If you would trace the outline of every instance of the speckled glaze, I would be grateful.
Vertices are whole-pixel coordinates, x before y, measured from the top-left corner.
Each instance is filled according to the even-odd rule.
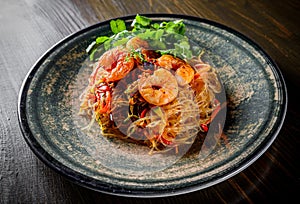
[[[127,146],[118,146],[111,149],[109,145],[117,145],[118,141],[107,140],[95,135],[100,133],[88,135],[82,132],[76,112],[77,103],[76,99],[85,87],[87,83],[88,70],[82,70],[86,65],[88,57],[84,50],[98,35],[110,35],[109,21],[103,22],[84,29],[64,39],[53,47],[40,58],[28,74],[20,91],[18,109],[20,125],[25,139],[32,150],[43,162],[72,181],[88,188],[107,193],[125,196],[150,197],[170,196],[202,189],[211,186],[229,178],[238,173],[254,162],[258,157],[262,155],[275,139],[282,125],[286,113],[287,99],[286,87],[282,76],[278,68],[263,50],[249,39],[234,30],[207,20],[181,15],[147,15],[156,22],[183,19],[187,28],[186,35],[206,51],[203,58],[216,68],[225,89],[227,104],[226,120],[223,131],[228,138],[228,145],[221,141],[209,152],[204,152],[205,156],[198,152],[192,151],[175,160],[170,165],[165,165],[164,156],[159,154],[156,161],[161,161],[161,165],[157,162],[147,165],[149,155],[143,153],[145,147],[135,147],[134,152],[125,150]],[[131,162],[130,155],[141,152],[138,159]],[[128,16],[123,18],[129,25],[135,16]],[[136,169],[140,169],[142,173],[135,174]],[[126,160],[130,165],[122,166]]]

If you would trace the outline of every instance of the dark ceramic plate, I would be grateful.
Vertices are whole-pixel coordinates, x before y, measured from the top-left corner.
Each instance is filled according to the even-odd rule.
[[[214,185],[227,179],[242,171],[262,155],[272,143],[280,130],[285,116],[287,104],[287,94],[284,80],[278,68],[270,58],[260,47],[243,35],[231,29],[217,23],[194,17],[178,15],[155,15],[147,15],[156,22],[183,19],[186,26],[186,33],[191,40],[206,50],[204,58],[215,67],[222,82],[226,94],[227,106],[226,119],[223,130],[226,137],[215,143],[209,152],[204,152],[205,157],[195,150],[183,155],[179,158],[167,158],[162,155],[152,157],[141,147],[137,147],[133,150],[117,141],[109,140],[100,136],[84,134],[78,124],[77,110],[78,106],[77,98],[87,82],[88,71],[84,69],[87,57],[85,50],[90,43],[99,35],[110,35],[109,21],[102,22],[82,30],[69,36],[58,43],[45,53],[32,68],[24,81],[19,97],[18,109],[20,126],[26,141],[37,157],[54,170],[76,183],[91,189],[107,193],[126,196],[149,197],[170,196],[198,190]],[[135,16],[122,17],[129,25]]]

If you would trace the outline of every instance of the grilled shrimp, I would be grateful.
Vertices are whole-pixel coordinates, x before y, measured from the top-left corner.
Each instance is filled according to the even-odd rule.
[[[144,73],[143,74],[138,83],[138,88],[141,95],[147,102],[154,105],[158,105],[158,106],[166,104],[174,100],[176,97],[178,93],[178,86],[176,78],[175,78],[171,72],[165,69],[161,68],[157,69],[159,70],[153,71],[155,72],[151,75]]]
[[[135,62],[134,59],[126,49],[120,47],[116,47],[114,48],[109,50],[104,53],[100,58],[98,62],[98,65],[92,75],[92,77],[96,79],[98,78],[97,74],[99,69],[102,68],[106,71],[107,71],[107,75],[106,79],[108,83],[109,82],[117,81],[125,77],[134,67]]]
[[[196,73],[194,78],[196,83],[197,83],[202,80],[203,82],[200,83],[206,83],[209,87],[214,93],[220,93],[222,89],[221,84],[217,76],[217,74],[213,68],[210,65],[203,62],[201,62],[199,63],[194,65],[195,69],[196,69]],[[192,83],[194,83],[193,81]]]
[[[165,54],[167,55],[163,55],[156,60],[157,65],[163,67],[167,69],[171,69],[176,70],[175,72],[175,76],[179,85],[182,86],[187,84],[191,82],[194,77],[195,72],[194,70],[188,63],[181,59],[173,56],[171,55]]]
[[[135,50],[140,48],[147,49],[149,46],[148,42],[136,36],[134,37],[129,40],[128,41],[126,44],[126,48],[130,50],[133,49]]]
[[[140,52],[140,53],[142,57],[140,58],[135,56],[135,58],[137,61],[137,63],[142,64],[142,61],[152,62],[156,60],[155,59],[159,57],[160,55],[154,50],[149,49],[150,47],[149,43],[146,41],[136,36],[132,38],[126,43],[126,48],[131,51],[133,50],[136,51]]]

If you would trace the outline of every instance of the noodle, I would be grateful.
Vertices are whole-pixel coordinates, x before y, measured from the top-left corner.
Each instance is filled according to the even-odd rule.
[[[209,125],[212,120],[213,112],[221,105],[215,95],[221,91],[221,86],[215,70],[208,64],[203,62],[200,55],[195,58],[182,60],[175,56],[158,54],[153,55],[153,51],[149,52],[142,52],[138,55],[149,61],[133,58],[131,53],[123,47],[110,49],[105,54],[105,58],[100,57],[99,61],[94,64],[92,73],[89,79],[89,84],[79,98],[81,102],[79,113],[90,118],[91,122],[84,129],[90,129],[96,120],[104,137],[115,137],[124,140],[149,146],[151,153],[158,151],[168,151],[173,148],[177,148],[182,145],[192,144],[196,136],[201,132],[206,132]]]

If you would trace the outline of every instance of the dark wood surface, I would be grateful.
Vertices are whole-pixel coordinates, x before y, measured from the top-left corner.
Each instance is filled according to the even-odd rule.
[[[0,167],[0,203],[146,203],[275,203],[299,203],[300,178],[299,157],[300,114],[298,101],[300,84],[300,48],[299,31],[300,5],[298,0],[284,1],[268,0],[246,1],[248,0],[231,1],[217,0],[213,1],[205,0],[187,0],[183,1],[173,0],[125,0],[121,1],[113,0],[67,0],[63,1],[55,0],[51,1],[47,0],[0,0]],[[127,198],[103,194],[76,185],[51,170],[34,155],[26,144],[19,127],[17,117],[17,105],[18,93],[25,75],[38,58],[54,44],[68,35],[97,22],[126,15],[138,13],[170,13],[191,15],[212,20],[230,27],[249,37],[262,47],[278,65],[287,83],[289,101],[286,119],[280,132],[273,144],[256,162],[239,174],[221,183],[203,190],[183,195],[173,197],[149,199]]]

